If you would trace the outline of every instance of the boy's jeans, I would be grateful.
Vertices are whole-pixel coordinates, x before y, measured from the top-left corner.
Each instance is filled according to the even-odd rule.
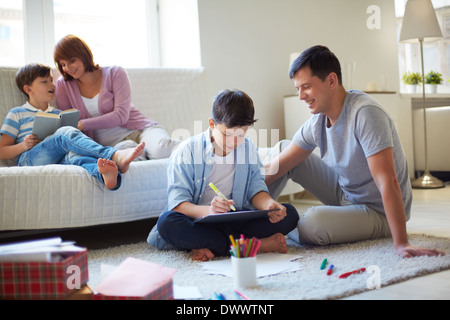
[[[229,235],[239,238],[243,234],[248,238],[252,237],[265,238],[273,235],[277,233],[287,234],[296,227],[299,217],[295,208],[289,204],[283,204],[286,208],[287,215],[284,219],[277,223],[271,223],[268,218],[263,218],[239,222],[224,223],[207,225],[208,224],[195,224],[192,219],[181,213],[174,211],[164,212],[159,218],[157,223],[151,231],[147,240],[150,244],[161,250],[168,250],[172,249],[187,250],[207,248],[211,250],[214,255],[223,256],[229,256],[230,244]]]
[[[17,165],[22,166],[38,166],[52,164],[77,165],[82,167],[103,184],[103,179],[98,170],[97,160],[100,158],[110,160],[116,151],[115,148],[102,146],[91,139],[77,129],[72,127],[62,127],[53,134],[31,149],[21,154],[17,160]],[[121,175],[119,171],[116,187],[112,190],[116,190],[120,187],[121,181]]]

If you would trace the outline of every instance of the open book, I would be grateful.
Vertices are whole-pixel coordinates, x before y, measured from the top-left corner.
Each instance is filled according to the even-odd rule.
[[[259,210],[237,211],[232,211],[224,213],[211,214],[194,220],[194,223],[220,223],[234,221],[248,220],[261,218],[266,217],[268,213],[272,211],[277,211],[281,209],[271,209],[269,210]]]
[[[64,126],[71,126],[77,128],[80,115],[80,111],[76,109],[70,109],[63,111],[59,114],[56,114],[44,112],[38,112],[35,117],[34,123],[33,125],[32,134],[36,135],[38,139],[43,140],[48,136],[52,134],[58,129]]]

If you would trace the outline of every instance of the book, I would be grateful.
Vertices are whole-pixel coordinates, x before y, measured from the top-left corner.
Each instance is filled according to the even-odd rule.
[[[76,109],[69,109],[57,114],[45,112],[37,112],[33,125],[32,134],[36,135],[38,139],[42,140],[51,135],[58,129],[65,126],[71,126],[77,128],[80,115],[80,111]]]
[[[60,237],[46,239],[20,242],[11,244],[0,245],[0,262],[57,262],[62,260],[69,256],[79,252],[85,251],[85,248],[74,245],[74,242],[64,242]]]
[[[238,211],[234,211],[223,213],[211,214],[194,220],[194,223],[220,223],[233,221],[248,220],[266,217],[268,213],[272,211],[277,211],[281,209],[271,209],[269,210],[252,210]]]

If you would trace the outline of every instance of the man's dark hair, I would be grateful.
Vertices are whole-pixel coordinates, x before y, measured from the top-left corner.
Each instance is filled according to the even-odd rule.
[[[319,78],[324,81],[328,75],[332,72],[336,73],[339,82],[342,86],[342,75],[340,63],[337,57],[325,46],[318,45],[310,48],[301,53],[299,57],[292,63],[289,73],[289,77],[293,79],[296,73],[300,70],[306,67],[309,67],[313,76],[317,76]]]
[[[216,124],[222,124],[229,128],[247,126],[249,126],[258,121],[254,119],[255,110],[252,99],[244,92],[237,90],[223,90],[214,99],[212,111],[212,118]]]
[[[39,64],[28,64],[20,69],[16,74],[15,80],[18,87],[28,98],[30,96],[24,91],[23,87],[26,85],[31,85],[36,78],[41,77],[46,77],[51,73],[51,68],[45,65]]]

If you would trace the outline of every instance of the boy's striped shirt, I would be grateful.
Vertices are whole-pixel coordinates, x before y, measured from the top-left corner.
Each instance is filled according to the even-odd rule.
[[[35,116],[37,112],[42,110],[37,109],[32,106],[27,102],[22,106],[11,109],[5,118],[1,129],[0,134],[5,134],[15,139],[15,143],[21,143],[27,135],[31,134]],[[61,111],[50,106],[45,112],[49,112],[57,114]]]

